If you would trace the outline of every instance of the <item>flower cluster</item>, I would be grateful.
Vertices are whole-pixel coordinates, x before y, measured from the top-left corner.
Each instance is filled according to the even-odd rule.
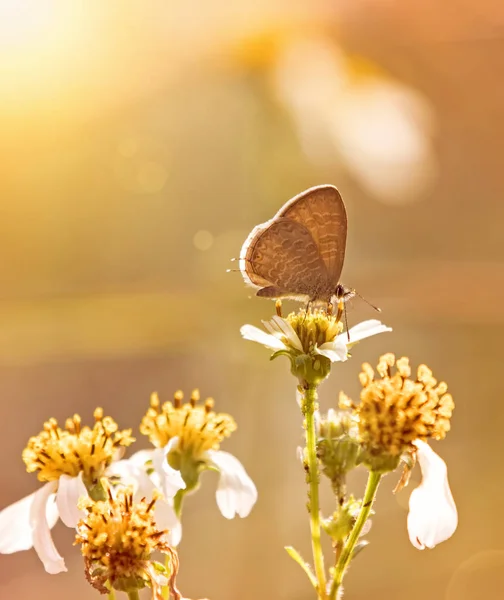
[[[174,584],[179,562],[175,548],[181,540],[181,509],[184,496],[199,487],[201,473],[206,470],[219,472],[217,503],[225,518],[248,515],[257,499],[257,489],[237,458],[219,449],[220,443],[237,428],[231,415],[213,412],[214,400],[208,399],[199,406],[199,393],[195,389],[188,403],[183,403],[183,394],[176,391],[173,401],[161,404],[156,393],[152,395],[150,404],[139,429],[155,447],[151,450],[141,450],[127,459],[122,458],[125,449],[134,442],[130,429],[120,430],[112,417],[104,417],[102,409],[96,409],[94,427],[83,426],[78,414],[68,419],[63,430],[53,418],[46,422],[40,434],[31,438],[22,454],[28,472],[35,472],[44,485],[40,490],[0,511],[0,553],[12,553],[34,547],[48,573],[55,574],[67,570],[63,559],[54,545],[50,531],[60,517],[66,526],[77,529],[76,543],[80,543],[89,582],[103,593],[111,588],[128,592],[150,586],[153,600],[161,600],[163,586],[167,586],[175,599],[183,599]],[[151,555],[159,550],[169,556],[170,570],[152,561]]]
[[[412,381],[409,361],[406,357],[396,360],[394,355],[389,353],[380,358],[377,369],[380,378],[376,379],[374,371],[368,363],[364,363],[359,377],[362,388],[359,405],[354,404],[344,393],[340,393],[340,408],[351,408],[358,418],[360,436],[367,451],[369,464],[373,467],[379,468],[378,462],[389,457],[391,463],[404,452],[411,448],[413,443],[417,440],[425,441],[430,438],[437,440],[443,439],[450,428],[450,420],[454,406],[452,397],[447,391],[447,385],[443,382],[438,383],[429,368],[424,365],[418,367],[416,379]],[[392,373],[395,365],[396,372]]]
[[[152,446],[123,459],[124,452],[135,440],[130,429],[120,430],[116,422],[99,408],[94,413],[94,426],[83,426],[78,414],[67,420],[63,429],[54,418],[48,420],[39,434],[30,438],[22,456],[28,472],[36,473],[43,487],[0,512],[0,554],[35,548],[48,573],[67,571],[64,560],[54,545],[50,531],[59,519],[76,531],[76,544],[80,545],[88,581],[102,594],[116,589],[136,598],[139,589],[150,587],[152,600],[162,600],[168,592],[175,600],[184,600],[175,583],[179,565],[176,548],[182,539],[181,517],[184,498],[199,489],[204,471],[217,472],[216,502],[224,518],[247,517],[257,500],[257,488],[237,458],[219,447],[238,427],[230,414],[216,412],[213,398],[202,401],[198,390],[194,390],[186,402],[180,390],[163,403],[154,392],[139,429]],[[341,598],[342,580],[352,558],[368,543],[360,538],[367,533],[378,484],[383,475],[405,465],[398,489],[405,486],[416,461],[422,470],[422,483],[411,493],[407,527],[411,543],[418,549],[431,548],[450,537],[457,527],[457,511],[448,482],[446,465],[426,442],[446,437],[455,404],[445,382],[437,382],[428,366],[420,365],[413,376],[408,359],[384,353],[375,370],[365,362],[360,373],[360,400],[357,404],[341,391],[338,410],[331,409],[323,416],[319,411],[317,387],[329,374],[333,363],[348,360],[352,346],[367,337],[392,330],[376,320],[365,321],[344,333],[339,310],[336,316],[319,309],[295,312],[282,319],[278,314],[264,323],[265,331],[246,324],[241,330],[242,336],[274,350],[273,356],[286,355],[294,373],[306,438],[301,457],[309,489],[308,504],[315,567],[310,567],[291,546],[287,552],[302,566],[321,600]],[[370,471],[363,499],[347,493],[347,473],[362,465]],[[334,512],[324,519],[318,505],[320,474],[328,479],[336,500]],[[329,536],[336,556],[326,578],[320,536],[324,532]],[[165,566],[153,560],[155,551],[167,556]]]
[[[410,499],[410,510],[407,523],[410,540],[416,548],[432,547],[450,537],[457,527],[457,510],[449,487],[445,462],[426,443],[427,439],[442,440],[450,428],[450,421],[454,406],[453,398],[447,391],[447,383],[437,381],[428,367],[422,364],[418,367],[415,379],[411,379],[411,369],[407,357],[396,360],[394,355],[389,353],[380,357],[376,370],[380,378],[375,378],[375,372],[368,363],[364,363],[359,378],[362,387],[359,404],[355,404],[345,393],[340,394],[340,409],[351,409],[346,413],[329,412],[327,418],[321,420],[319,427],[319,453],[322,471],[334,482],[336,473],[347,472],[352,465],[363,464],[372,471],[382,473],[396,469],[402,459],[406,466],[406,476],[399,487],[403,487],[415,462],[419,462],[423,476],[421,485],[412,492]]]

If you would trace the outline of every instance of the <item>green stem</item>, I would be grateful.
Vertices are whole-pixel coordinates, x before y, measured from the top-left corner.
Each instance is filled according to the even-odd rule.
[[[129,600],[139,600],[139,594],[137,590],[132,590],[134,591],[129,591],[128,594]]]
[[[173,501],[173,505],[174,511],[179,521],[181,520],[182,508],[182,507],[185,491],[187,491],[182,489],[178,491],[174,497]]]
[[[169,585],[167,585],[162,588],[162,596],[163,600],[169,600],[170,596],[170,592]],[[166,555],[165,560],[165,568],[168,573],[170,570],[171,564],[171,560],[169,555]]]
[[[357,519],[353,528],[342,551],[335,568],[334,578],[331,587],[329,598],[331,600],[335,600],[339,589],[340,589],[345,572],[351,560],[354,548],[358,540],[364,525],[370,513],[382,474],[370,470],[364,497],[362,502],[362,506]]]
[[[115,590],[108,585],[107,586],[109,589],[108,596],[108,600],[114,600],[116,599]]]
[[[312,548],[315,572],[317,577],[318,585],[318,595],[321,600],[326,600],[327,595],[325,569],[324,566],[324,559],[321,544],[321,532],[319,502],[319,478],[318,461],[316,451],[316,437],[314,413],[316,408],[317,390],[313,385],[304,390],[304,396],[302,407],[306,420],[306,448],[308,465],[309,497],[310,523],[312,543]]]

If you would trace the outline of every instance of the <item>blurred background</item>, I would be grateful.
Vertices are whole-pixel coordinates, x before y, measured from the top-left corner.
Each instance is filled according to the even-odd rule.
[[[154,389],[166,400],[179,388],[215,397],[218,410],[232,413],[240,428],[222,448],[237,455],[257,484],[260,499],[249,518],[225,521],[214,504],[216,477],[207,473],[200,492],[186,501],[179,586],[188,598],[301,600],[313,597],[305,576],[282,548],[290,543],[310,557],[304,476],[295,454],[303,433],[287,361],[268,362],[268,350],[240,339],[239,326],[270,317],[274,306],[246,289],[239,273],[225,273],[252,227],[270,218],[289,197],[322,182],[339,186],[350,218],[343,282],[383,309],[381,318],[395,330],[357,346],[351,361],[337,366],[320,391],[323,410],[336,405],[338,390],[357,396],[359,364],[389,350],[427,364],[449,385],[457,404],[450,435],[435,448],[447,462],[461,523],[454,537],[432,551],[418,552],[408,542],[406,523],[408,494],[420,475],[396,498],[391,493],[398,477],[389,474],[380,490],[368,549],[360,555],[345,581],[348,600],[467,600],[504,598],[502,388],[494,369],[502,369],[504,320],[503,168],[504,110],[504,9],[499,1],[278,0],[185,2],[168,0],[87,0],[0,0],[0,473],[0,508],[36,490],[37,477],[25,473],[20,451],[51,415],[61,421],[76,412],[90,422],[96,405],[139,435],[135,449],[148,446],[136,429]],[[33,551],[0,557],[0,598],[82,600],[96,595],[83,578],[83,564],[70,532],[61,524],[54,529],[57,546],[66,559],[69,573],[49,577]],[[350,325],[377,315],[358,298],[349,309]],[[349,482],[354,493],[362,493],[366,473],[359,473]]]

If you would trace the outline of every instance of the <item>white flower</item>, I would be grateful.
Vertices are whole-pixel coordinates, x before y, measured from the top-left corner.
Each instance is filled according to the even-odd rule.
[[[37,491],[0,511],[0,553],[7,554],[34,548],[48,573],[53,574],[67,571],[64,560],[58,552],[53,542],[50,531],[60,517],[67,527],[75,528],[82,515],[81,511],[76,507],[79,496],[87,496],[87,491],[82,481],[82,472],[76,477],[72,477],[62,474],[58,480],[48,482]]]
[[[46,482],[39,490],[0,511],[0,553],[7,554],[34,548],[48,573],[56,574],[67,570],[64,560],[58,552],[51,537],[51,530],[59,519],[68,527],[75,528],[84,514],[78,507],[79,498],[89,496],[84,481],[99,486],[100,478],[107,475],[107,468],[132,441],[131,430],[119,430],[116,423],[109,417],[104,417],[102,409],[98,408],[94,413],[95,422],[93,427],[82,426],[80,417],[76,415],[66,421],[65,428],[60,428],[55,419],[49,419],[40,434],[30,438],[22,456],[29,472],[38,472],[39,479]]]
[[[275,315],[271,321],[262,321],[269,333],[249,324],[242,326],[240,331],[244,339],[257,342],[275,351],[282,350],[288,351],[292,348],[303,354],[303,346],[296,332],[287,320]],[[364,321],[353,327],[348,331],[335,336],[333,340],[314,347],[314,353],[327,357],[331,362],[346,361],[348,357],[348,350],[356,343],[368,337],[393,330],[376,319]]]
[[[219,481],[216,493],[216,501],[222,515],[227,519],[231,519],[236,515],[243,517],[248,516],[257,499],[257,491],[253,482],[238,459],[228,452],[217,450],[207,450],[197,458],[206,469],[214,470],[219,473]],[[175,437],[163,449],[145,450],[138,453],[127,461],[121,461],[113,468],[127,469],[130,476],[137,477],[138,495],[142,496],[151,493],[153,488],[157,489],[162,494],[162,498],[156,504],[156,510],[164,504],[166,513],[164,517],[170,517],[170,509],[173,515],[172,500],[177,491],[186,488],[179,471],[170,467],[167,460],[168,453],[173,450],[177,453],[179,438]],[[148,477],[138,477],[130,466],[126,467],[126,463],[136,463],[136,467],[142,467],[144,474],[147,467]],[[181,530],[179,521],[172,545],[176,545],[180,542]],[[173,536],[173,524],[157,524],[170,529]]]
[[[411,494],[409,502],[409,511],[407,524],[410,541],[417,549],[431,548],[451,537],[457,528],[458,520],[457,509],[448,482],[446,464],[430,447],[427,443],[417,440],[415,444],[417,448],[417,456],[422,472],[422,482]]]

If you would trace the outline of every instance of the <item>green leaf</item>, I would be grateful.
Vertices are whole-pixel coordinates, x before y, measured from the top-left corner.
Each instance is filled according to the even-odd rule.
[[[319,589],[318,588],[318,583],[316,578],[311,569],[310,565],[304,561],[304,560],[300,555],[296,549],[291,546],[286,546],[285,549],[291,558],[300,565],[308,577],[311,583],[315,590]]]
[[[352,552],[352,561],[369,543],[370,542],[366,540],[362,540],[356,544]]]

